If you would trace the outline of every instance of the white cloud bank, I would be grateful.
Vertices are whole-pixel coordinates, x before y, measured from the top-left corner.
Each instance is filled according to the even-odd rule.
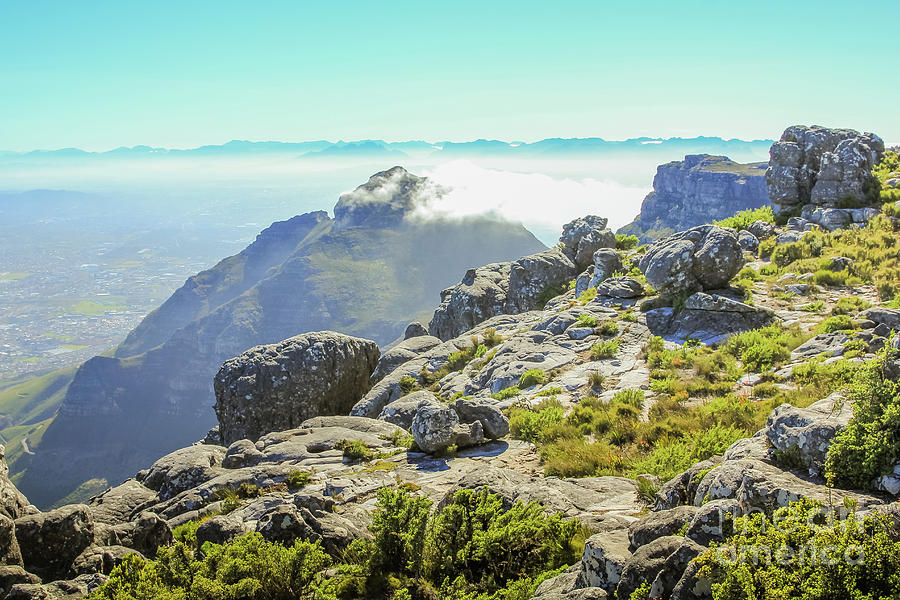
[[[540,173],[522,173],[484,168],[465,159],[438,165],[425,174],[434,183],[448,189],[442,194],[431,194],[425,210],[432,216],[461,217],[485,214],[493,214],[512,221],[520,221],[547,244],[555,243],[563,224],[577,217],[593,214],[609,218],[609,227],[614,230],[632,221],[640,209],[641,201],[649,190],[643,187],[629,186],[610,180],[559,178]]]

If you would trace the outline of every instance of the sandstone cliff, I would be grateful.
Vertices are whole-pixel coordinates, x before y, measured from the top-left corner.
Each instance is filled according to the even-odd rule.
[[[639,214],[633,222],[619,229],[618,233],[637,235],[644,243],[670,234],[731,216],[741,210],[760,207],[769,204],[765,178],[766,163],[738,164],[725,157],[700,154],[685,156],[684,161],[676,161],[659,166],[653,184],[653,191],[645,197]]]

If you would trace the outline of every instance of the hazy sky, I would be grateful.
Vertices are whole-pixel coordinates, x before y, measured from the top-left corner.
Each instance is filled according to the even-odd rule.
[[[900,80],[897,76],[899,1],[795,1],[531,2],[523,1],[381,2],[213,1],[0,0],[0,149],[21,150],[75,146],[96,151],[137,144],[184,148],[231,140],[389,139],[466,140],[480,137],[528,141],[548,137],[724,136],[749,139],[777,137],[785,126],[801,122],[873,130],[889,141],[900,141]]]

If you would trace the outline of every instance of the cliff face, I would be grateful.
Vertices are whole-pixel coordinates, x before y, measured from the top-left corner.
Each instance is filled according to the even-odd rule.
[[[385,344],[399,337],[408,323],[429,313],[442,291],[474,264],[513,259],[545,248],[523,226],[491,220],[433,221],[403,218],[415,210],[417,195],[430,193],[426,180],[396,169],[373,176],[368,183],[342,198],[339,224],[317,211],[269,227],[244,251],[193,277],[135,329],[112,357],[96,357],[79,368],[59,411],[20,482],[21,489],[38,505],[48,505],[90,478],[104,478],[114,483],[131,476],[145,462],[200,438],[215,423],[213,377],[223,362],[252,347],[276,342],[308,331],[335,330]]]
[[[653,184],[653,191],[644,198],[640,213],[634,221],[617,232],[636,235],[643,241],[650,241],[670,234],[731,216],[741,210],[759,207],[770,204],[765,178],[767,163],[740,164],[732,161],[725,156],[687,155],[683,161],[676,161],[659,166]]]

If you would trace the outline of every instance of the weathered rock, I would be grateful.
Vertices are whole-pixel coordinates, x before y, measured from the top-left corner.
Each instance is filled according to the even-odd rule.
[[[510,266],[509,287],[507,297],[507,313],[520,313],[542,307],[541,302],[548,290],[558,289],[576,276],[578,271],[574,262],[557,247],[514,261]]]
[[[591,264],[594,252],[602,248],[616,248],[615,235],[607,227],[608,219],[593,215],[589,215],[574,220],[564,225],[560,241],[563,245],[563,251],[576,265],[580,270]]]
[[[808,340],[796,348],[791,353],[791,360],[794,361],[804,360],[822,355],[827,356],[839,356],[843,354],[845,345],[849,338],[845,333],[838,331],[836,332],[819,334]]]
[[[595,269],[593,265],[590,266],[577,277],[575,285],[574,294],[576,298],[580,297],[591,285],[594,279]]]
[[[655,242],[640,260],[639,267],[644,273],[649,284],[663,295],[669,295],[723,288],[744,264],[743,253],[734,231],[711,225],[705,225],[681,232]]]
[[[160,499],[167,499],[213,478],[220,472],[216,468],[220,466],[227,450],[221,446],[203,445],[196,445],[177,450],[161,458],[154,463],[141,481],[143,485],[152,490],[158,491]]]
[[[776,235],[775,240],[776,245],[782,245],[797,242],[810,232],[804,231],[788,230]]]
[[[267,432],[291,429],[304,420],[319,415],[346,414],[371,387],[370,378],[381,355],[375,342],[332,332],[313,332],[290,338],[276,344],[255,347],[224,363],[215,379],[216,400],[215,409],[223,442],[229,444],[236,440],[245,438],[254,441]]]
[[[828,268],[833,271],[839,271],[847,269],[851,265],[854,263],[853,259],[843,256],[834,256],[829,259],[829,263]]]
[[[109,575],[115,567],[122,563],[127,556],[134,554],[144,559],[141,554],[133,549],[122,546],[90,546],[74,560],[71,571],[74,576],[98,573]]]
[[[166,521],[153,512],[144,511],[131,521],[114,525],[108,532],[110,543],[127,547],[136,550],[145,556],[154,558],[158,548],[172,543],[173,535],[171,528]]]
[[[738,243],[743,250],[754,253],[758,250],[759,244],[759,239],[748,231],[743,230],[738,232]]]
[[[80,575],[73,579],[53,581],[42,585],[26,583],[13,584],[5,600],[81,600],[89,595],[108,580],[105,575],[98,573]]]
[[[777,458],[779,452],[789,456],[792,464],[799,462],[808,468],[811,474],[819,475],[824,467],[827,451],[837,433],[849,423],[853,413],[851,404],[845,401],[842,393],[836,392],[825,398],[818,401],[806,408],[797,408],[789,404],[784,404],[776,408],[769,416],[764,430],[767,438],[775,450]]]
[[[651,310],[646,312],[646,322],[652,333],[673,340],[682,340],[695,339],[708,344],[719,343],[732,334],[765,326],[775,319],[774,313],[764,308],[756,307],[723,295],[698,292],[685,299],[685,308],[677,313],[672,308],[666,307]]]
[[[660,238],[659,232],[679,231],[729,217],[742,210],[762,207],[770,204],[765,182],[766,163],[738,164],[723,156],[697,155],[688,155],[681,161],[672,162],[659,166],[653,184],[653,191],[643,199],[640,213],[634,222],[620,229],[619,234],[635,234],[644,242]]]
[[[707,579],[700,577],[699,572],[701,567],[696,562],[692,562],[687,565],[681,578],[672,590],[671,600],[707,600],[712,598],[711,582]]]
[[[229,469],[240,468],[257,464],[264,458],[264,455],[258,450],[253,442],[247,439],[236,441],[229,446],[222,461],[222,466]]]
[[[723,499],[709,502],[700,507],[694,515],[686,532],[687,537],[703,545],[708,545],[713,541],[723,541],[733,534],[733,519],[741,515],[741,508],[739,503],[732,499]]]
[[[649,595],[650,598],[669,598],[682,577],[690,562],[705,551],[703,547],[689,539],[682,541],[679,547],[666,558],[659,571],[652,583]]]
[[[684,528],[686,523],[690,523],[699,510],[697,507],[685,505],[666,510],[653,512],[631,524],[628,529],[628,533],[632,550],[643,546],[660,537],[676,535]]]
[[[426,333],[409,338],[393,347],[382,355],[372,376],[372,382],[376,383],[392,372],[399,366],[436,347],[442,343],[440,339],[430,336]]]
[[[882,324],[891,329],[900,332],[900,309],[895,309],[878,306],[864,310],[860,315],[864,318],[870,320],[878,324]]]
[[[16,537],[20,546],[26,570],[40,576],[45,580],[61,579],[65,577],[74,559],[94,541],[94,524],[89,507],[85,505],[69,505],[48,512],[24,516],[15,521]]]
[[[0,565],[22,565],[22,555],[15,534],[15,525],[12,519],[0,513]]]
[[[508,309],[508,294],[511,263],[494,263],[480,267],[469,269],[465,274],[460,283],[453,287],[443,290],[441,294],[441,305],[436,309],[429,326],[429,334],[443,340],[452,339],[471,329],[476,325],[494,316],[506,313]]]
[[[787,128],[770,150],[770,163],[767,172],[767,185],[772,202],[784,208],[809,204],[832,207],[847,197],[859,202],[870,202],[873,179],[871,171],[884,152],[884,143],[877,135],[844,129],[830,129],[817,126],[793,126]]]
[[[581,563],[577,563],[558,576],[544,581],[535,590],[532,600],[599,600],[607,598],[608,594],[602,588],[594,587],[578,588],[578,579],[581,567]]]
[[[772,236],[775,232],[776,228],[774,224],[766,221],[757,220],[746,227],[746,231],[753,235],[759,240],[765,240]]]
[[[415,337],[423,336],[427,336],[428,334],[427,328],[421,323],[416,320],[408,325],[404,332],[404,340],[408,340]]]
[[[5,598],[12,586],[19,584],[40,584],[41,580],[38,576],[27,572],[20,566],[16,565],[0,565],[0,597]]]
[[[438,402],[437,398],[431,392],[424,390],[418,390],[390,403],[382,409],[378,419],[394,424],[407,430],[411,429],[414,417],[418,409],[419,403],[425,400],[434,402]]]
[[[196,533],[198,546],[202,546],[206,541],[216,544],[223,544],[246,532],[242,522],[233,515],[228,514],[215,516],[203,522],[198,528]]]
[[[156,492],[150,489],[135,479],[130,479],[117,486],[109,489],[91,500],[90,507],[93,518],[96,523],[116,524],[131,520],[133,515],[154,503],[158,497]]]
[[[692,504],[701,480],[700,474],[707,472],[722,462],[720,457],[714,457],[697,463],[681,474],[676,476],[664,484],[657,493],[656,502],[653,509],[655,511],[668,510],[681,505]]]
[[[201,443],[211,445],[222,445],[221,433],[218,425],[213,426],[215,427],[210,428],[204,437],[201,441]]]
[[[621,573],[620,581],[616,587],[616,597],[620,600],[628,600],[633,592],[645,581],[653,582],[667,564],[667,559],[689,541],[679,536],[668,536],[659,538],[639,548],[627,561]]]
[[[597,285],[597,297],[603,297],[627,299],[641,297],[644,293],[644,287],[640,282],[630,277],[613,277],[605,280]]]
[[[614,592],[620,581],[625,566],[632,557],[629,547],[628,537],[624,530],[608,534],[598,534],[594,535],[586,541],[581,563],[581,571],[577,580],[578,587],[598,587],[610,594]]]
[[[425,452],[432,453],[443,451],[452,445],[460,447],[477,444],[484,441],[481,425],[478,421],[469,425],[461,424],[457,412],[444,403],[428,400],[421,400],[412,423],[411,432],[418,447]]]
[[[615,249],[609,248],[597,250],[593,256],[594,269],[590,281],[590,286],[595,287],[616,272],[624,271],[624,267],[619,253]]]
[[[509,433],[509,421],[492,402],[482,399],[459,398],[453,405],[462,423],[472,423],[476,421],[481,423],[486,438],[497,439],[504,437]]]
[[[5,447],[0,443],[0,514],[4,515],[14,520],[28,513],[30,505],[26,498],[12,483],[9,479],[9,468],[5,459]]]

